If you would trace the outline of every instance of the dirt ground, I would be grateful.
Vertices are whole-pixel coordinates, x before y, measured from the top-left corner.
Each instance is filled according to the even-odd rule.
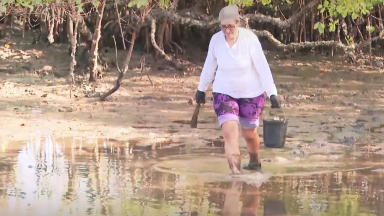
[[[113,87],[118,72],[113,66],[105,73],[101,82],[91,85],[86,82],[77,85],[71,99],[67,78],[57,78],[55,75],[68,71],[70,59],[66,45],[53,45],[49,47],[42,44],[32,45],[29,39],[13,35],[11,40],[4,39],[0,41],[0,141],[27,140],[50,134],[57,137],[70,136],[93,138],[98,137],[134,142],[140,145],[150,145],[154,147],[161,145],[187,145],[204,146],[208,144],[220,146],[222,142],[221,133],[210,101],[201,109],[197,129],[192,129],[188,126],[195,106],[190,102],[194,96],[205,54],[201,51],[195,55],[200,57],[198,65],[193,65],[186,71],[170,71],[158,62],[158,66],[147,69],[142,72],[138,69],[141,54],[135,52],[131,63],[132,69],[128,72],[120,89],[105,102],[101,102],[94,96]],[[279,93],[283,99],[284,112],[289,119],[289,125],[286,145],[294,150],[311,146],[323,153],[346,146],[357,150],[362,153],[384,153],[382,149],[384,126],[384,75],[380,70],[364,66],[352,66],[342,60],[309,55],[283,58],[276,53],[266,53],[272,70]],[[119,54],[119,63],[125,58],[126,52],[122,50]],[[264,116],[268,115],[270,103],[268,101]],[[112,62],[115,55],[113,51],[108,53]],[[262,136],[262,126],[258,130]],[[147,57],[148,63],[153,60]],[[153,87],[148,77],[153,81]],[[208,93],[209,100],[212,95]],[[300,151],[292,153],[300,154]]]

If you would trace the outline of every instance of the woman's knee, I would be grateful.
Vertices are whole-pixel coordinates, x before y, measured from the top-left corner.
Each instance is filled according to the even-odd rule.
[[[228,141],[229,140],[238,139],[238,125],[237,121],[233,120],[229,121],[228,121],[222,124],[221,126],[224,139],[224,140]]]
[[[257,128],[253,129],[244,129],[243,127],[242,131],[242,135],[245,140],[248,141],[254,140],[258,138]]]

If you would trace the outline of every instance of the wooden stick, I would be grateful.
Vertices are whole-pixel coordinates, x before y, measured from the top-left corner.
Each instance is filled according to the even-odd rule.
[[[191,126],[191,128],[197,128],[197,124],[198,116],[200,108],[200,104],[198,103],[195,108],[190,124]]]

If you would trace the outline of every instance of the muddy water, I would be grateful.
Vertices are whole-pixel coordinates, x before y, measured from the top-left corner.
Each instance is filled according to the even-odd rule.
[[[366,215],[384,215],[384,170],[380,166],[380,161],[366,159],[345,160],[332,163],[322,162],[309,162],[318,166],[299,166],[306,163],[272,163],[265,167],[266,173],[257,175],[249,173],[240,178],[229,178],[221,148],[194,149],[187,146],[183,147],[161,146],[140,147],[134,142],[119,143],[112,140],[96,139],[53,138],[47,137],[41,139],[15,143],[0,142],[0,216],[71,215],[114,215],[118,216],[129,215],[238,215],[335,215],[339,216]]]

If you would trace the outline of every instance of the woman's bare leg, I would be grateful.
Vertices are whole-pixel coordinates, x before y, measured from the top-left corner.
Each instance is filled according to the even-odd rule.
[[[239,138],[239,134],[238,125],[237,121],[228,121],[222,124],[222,131],[225,143],[225,154],[228,161],[229,166],[232,172],[232,174],[236,174],[240,173],[241,159],[241,158],[238,139]]]
[[[249,154],[250,160],[249,158],[249,163],[245,168],[244,166],[245,169],[256,170],[260,169],[259,153],[260,147],[260,139],[257,130],[257,128],[251,129],[246,129],[242,128],[242,134],[247,144],[247,150]]]

